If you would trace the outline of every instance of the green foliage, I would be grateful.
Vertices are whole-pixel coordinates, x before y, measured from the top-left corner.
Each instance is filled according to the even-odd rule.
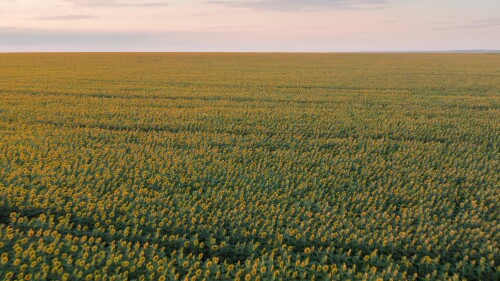
[[[1,54],[0,63],[0,279],[103,280],[292,280],[500,280],[499,143],[500,137],[500,55],[490,54],[87,54]]]

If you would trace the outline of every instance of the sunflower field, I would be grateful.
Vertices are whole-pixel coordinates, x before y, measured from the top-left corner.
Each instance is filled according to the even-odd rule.
[[[500,280],[500,54],[337,54],[113,53],[27,54],[0,54],[0,280],[469,280]]]

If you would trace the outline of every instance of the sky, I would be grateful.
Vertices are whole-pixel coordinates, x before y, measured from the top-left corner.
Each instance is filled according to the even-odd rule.
[[[0,52],[77,51],[140,51],[189,52],[193,51],[248,52],[350,52],[373,51],[432,51],[485,49],[500,50],[500,0],[290,0],[0,0]]]

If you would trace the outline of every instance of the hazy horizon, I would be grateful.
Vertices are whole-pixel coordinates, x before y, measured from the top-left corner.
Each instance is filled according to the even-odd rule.
[[[237,0],[230,1],[188,0],[49,0],[45,1],[23,0],[0,0],[0,52],[301,52],[381,52],[498,51],[500,47],[500,17],[497,12],[500,8],[500,1],[486,0],[475,1],[457,0],[430,1],[382,0]]]
[[[77,51],[49,51],[0,51],[0,53],[8,54],[11,53],[34,53],[32,54],[41,53],[146,53],[144,54],[153,53],[167,53],[208,53],[222,53],[260,54],[258,53],[267,54],[265,53],[274,54],[345,54],[415,54],[421,54],[444,53],[456,54],[465,53],[500,53],[500,50],[479,50],[471,49],[469,50],[424,50],[420,51],[410,50],[378,51],[307,51]]]

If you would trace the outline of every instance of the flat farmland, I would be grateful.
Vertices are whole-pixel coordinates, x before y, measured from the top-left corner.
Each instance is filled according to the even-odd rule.
[[[31,54],[0,54],[0,280],[388,280],[500,280],[500,54],[364,54],[192,53],[35,53]]]

